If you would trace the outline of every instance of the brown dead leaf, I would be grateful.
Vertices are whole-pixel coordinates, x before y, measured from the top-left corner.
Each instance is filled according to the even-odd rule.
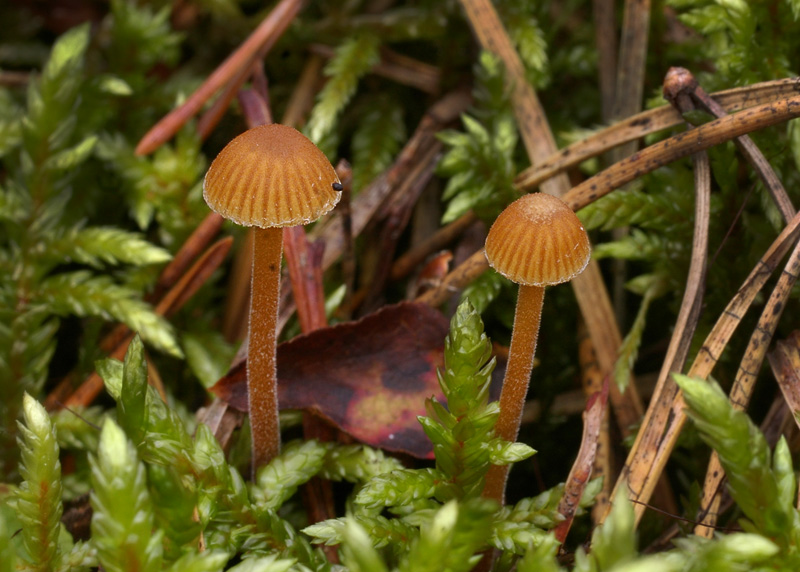
[[[279,345],[277,352],[279,402],[281,409],[301,409],[313,412],[359,440],[372,446],[412,455],[419,458],[433,458],[432,447],[416,418],[425,414],[424,400],[432,396],[443,401],[435,370],[443,364],[443,344],[449,328],[447,318],[426,304],[406,302],[384,308],[360,320],[320,329]],[[246,370],[242,361],[234,367],[210,390],[237,410],[247,411]]]

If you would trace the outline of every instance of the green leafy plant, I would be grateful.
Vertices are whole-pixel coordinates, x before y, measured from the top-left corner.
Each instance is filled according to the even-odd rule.
[[[601,480],[588,481],[571,535],[563,545],[556,538],[567,472],[577,444],[577,377],[576,306],[569,289],[554,291],[543,320],[536,390],[530,394],[522,443],[505,442],[494,434],[500,406],[489,397],[498,346],[508,339],[516,289],[495,273],[485,273],[460,289],[438,377],[442,398],[428,398],[416,428],[433,445],[434,459],[414,460],[361,444],[298,438],[301,413],[282,411],[284,448],[249,481],[249,425],[228,409],[217,437],[195,412],[209,404],[208,389],[227,373],[241,340],[221,323],[236,315],[238,271],[224,266],[169,322],[153,308],[164,285],[156,277],[209,213],[202,200],[202,180],[210,158],[245,127],[246,104],[233,102],[216,128],[209,131],[211,113],[170,131],[174,139],[146,156],[135,152],[143,133],[194,91],[266,15],[260,6],[235,0],[165,3],[128,0],[71,3],[68,12],[58,0],[45,11],[36,3],[0,3],[0,470],[0,571],[156,570],[213,572],[494,570],[614,571],[796,570],[799,528],[793,439],[781,439],[772,451],[748,414],[734,410],[716,383],[676,375],[693,422],[670,462],[670,482],[684,499],[683,515],[694,520],[707,444],[720,454],[734,508],[710,540],[680,533],[669,545],[647,545],[662,532],[652,510],[637,533],[635,506],[619,493],[603,523],[590,531],[582,513],[600,492]],[[601,120],[599,22],[586,2],[492,1],[523,67],[506,69],[500,57],[478,49],[482,31],[465,13],[479,1],[307,2],[263,60],[267,83],[257,73],[247,89],[259,93],[274,113],[305,107],[294,120],[335,160],[346,157],[353,164],[353,270],[326,272],[324,291],[341,293],[346,272],[360,288],[391,266],[372,246],[387,221],[414,220],[412,230],[391,227],[398,248],[452,248],[455,261],[481,241],[479,225],[459,237],[437,231],[470,212],[487,225],[520,194],[514,179],[532,163],[521,144],[510,94],[516,80],[532,84],[559,145],[582,141]],[[610,261],[625,261],[630,299],[613,377],[621,388],[633,372],[652,373],[671,331],[690,260],[694,204],[692,170],[686,160],[672,163],[587,206],[580,213],[606,278]],[[709,92],[790,77],[798,70],[800,5],[797,1],[674,0],[651,7],[644,88],[655,94],[669,65],[685,65]],[[700,342],[785,223],[763,184],[730,141],[710,149],[712,181],[705,305],[689,352],[701,356]],[[796,204],[800,185],[800,119],[751,135]],[[395,193],[418,175],[413,159],[434,125],[443,150],[436,173],[423,192],[443,199],[443,208],[396,214]],[[490,467],[514,464],[518,484],[507,507],[481,497]],[[61,409],[61,400],[96,368],[107,390],[96,404]],[[473,103],[459,123],[442,120],[430,107],[472,85]],[[122,362],[108,358],[107,335],[118,322],[136,333]],[[732,376],[744,342],[734,337],[718,358],[715,374],[724,387]],[[409,290],[438,285],[445,254],[409,282]],[[327,257],[343,250],[337,221],[311,230],[326,241]],[[777,335],[796,327],[797,291],[790,293]],[[565,172],[573,183],[597,172],[602,159],[595,157]],[[392,281],[374,300],[399,301],[407,284]],[[751,416],[760,419],[770,386],[755,398]],[[364,313],[358,291],[341,315]],[[673,134],[662,131],[642,138],[645,146]],[[310,506],[318,487],[332,498]],[[689,122],[710,120],[697,112],[683,115]],[[742,315],[740,329],[752,329],[753,317]],[[205,236],[188,241],[200,253]]]

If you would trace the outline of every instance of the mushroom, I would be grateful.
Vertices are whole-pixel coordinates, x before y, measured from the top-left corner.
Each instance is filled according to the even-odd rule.
[[[584,270],[590,259],[591,249],[588,236],[577,216],[562,200],[544,193],[525,195],[507,207],[498,217],[489,231],[485,245],[485,252],[488,262],[497,272],[520,285],[507,366],[499,403],[500,413],[495,429],[498,437],[513,443],[517,438],[531,374],[542,309],[545,287],[569,281]],[[508,466],[492,466],[488,472],[483,496],[503,503]]]
[[[237,224],[254,227],[252,281],[247,364],[248,382],[248,399],[253,446],[252,455],[253,472],[276,456],[280,449],[275,352],[282,249],[282,227],[308,224],[333,209],[341,195],[341,185],[334,169],[323,153],[306,137],[293,128],[277,123],[253,128],[233,139],[212,162],[204,181],[204,198],[211,209]]]

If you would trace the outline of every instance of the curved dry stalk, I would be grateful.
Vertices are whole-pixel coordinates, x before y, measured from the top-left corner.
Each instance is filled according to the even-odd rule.
[[[748,405],[753,392],[755,383],[781,315],[800,271],[800,243],[797,243],[762,313],[750,339],[730,392],[730,399],[733,407],[738,410],[744,410]],[[719,488],[724,478],[724,471],[721,466],[719,457],[714,450],[710,459],[705,479],[700,510],[702,519],[695,529],[693,534],[710,538],[713,534],[714,528],[717,521],[720,501]]]
[[[608,410],[605,406],[605,411],[600,424],[591,474],[592,478],[603,477],[603,487],[595,498],[595,502],[592,508],[592,520],[594,524],[600,524],[609,504],[612,481],[613,454],[610,433],[610,427]],[[603,390],[604,386],[602,373],[599,366],[591,339],[586,331],[585,324],[580,324],[579,329],[579,362],[581,373],[583,392],[587,398],[594,394]]]
[[[694,228],[689,270],[679,312],[673,332],[658,378],[657,387],[662,387],[669,379],[671,372],[681,372],[688,354],[699,316],[703,299],[708,253],[708,230],[710,214],[711,173],[708,154],[704,151],[692,155],[695,193]],[[688,94],[684,92],[686,76],[681,73],[675,73],[676,68],[671,68],[664,81],[664,95],[679,112],[684,113],[694,110],[694,105]],[[688,130],[694,129],[689,125]]]
[[[618,146],[684,123],[683,117],[669,104],[657,108],[645,111],[613,124],[559,151],[555,151],[516,176],[515,183],[521,191],[530,191],[552,177],[591,158],[598,156]],[[713,93],[710,97],[728,112],[735,112],[750,107],[769,103],[795,95],[800,91],[800,78],[786,78]]]
[[[800,95],[787,99],[748,109],[739,113],[718,119],[650,146],[619,162],[570,190],[563,198],[573,209],[578,210],[616,189],[643,175],[678,159],[703,150],[753,131],[781,123],[800,116]]]
[[[558,506],[558,511],[565,519],[554,528],[554,534],[557,540],[563,544],[567,536],[587,484],[592,476],[599,445],[599,440],[604,422],[608,395],[608,380],[602,386],[601,391],[595,393],[588,399],[586,407],[582,415],[584,424],[580,448],[566,481],[564,494]]]
[[[655,392],[636,439],[616,485],[612,498],[616,495],[617,489],[622,486],[627,487],[628,497],[635,501],[634,507],[637,523],[641,518],[647,503],[670,455],[686,418],[682,396],[675,382],[668,378]],[[739,324],[742,317],[762,287],[800,235],[800,215],[796,215],[771,245],[730,302],[707,337],[688,373],[692,377],[706,378],[716,364],[719,356]]]

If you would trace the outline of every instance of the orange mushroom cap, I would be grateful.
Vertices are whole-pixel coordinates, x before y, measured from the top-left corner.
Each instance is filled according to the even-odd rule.
[[[569,281],[583,271],[590,260],[591,248],[588,236],[580,221],[571,209],[561,200],[545,193],[534,193],[522,197],[511,204],[500,214],[490,229],[486,240],[485,251],[488,262],[496,271],[518,284],[543,287]]]
[[[203,195],[210,208],[225,218],[244,226],[254,226],[263,228],[293,226],[310,223],[334,208],[341,196],[341,185],[334,169],[326,157],[309,139],[293,128],[278,124],[269,124],[250,129],[232,140],[213,161],[205,177]]]

